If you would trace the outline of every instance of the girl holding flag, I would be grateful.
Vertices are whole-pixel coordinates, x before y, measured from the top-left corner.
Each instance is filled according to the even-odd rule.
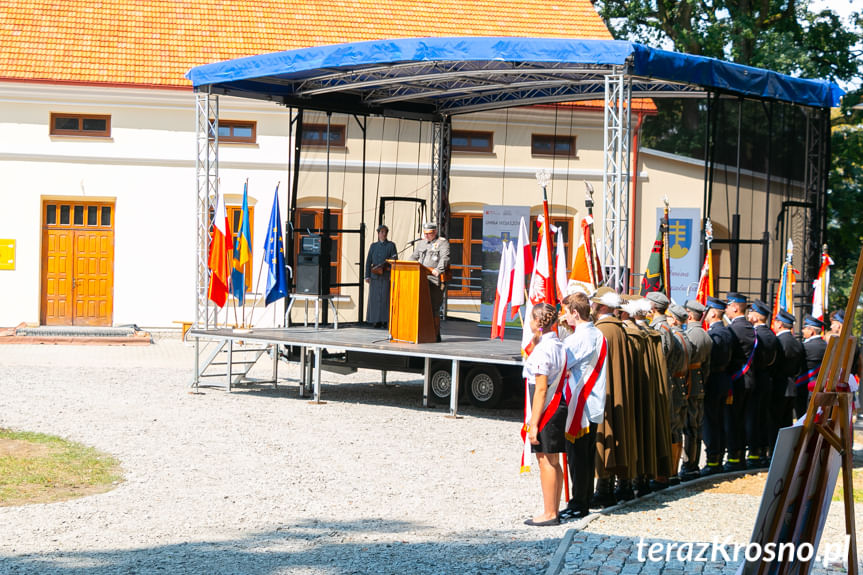
[[[525,521],[525,525],[536,526],[558,525],[560,521],[558,514],[563,484],[563,472],[558,454],[565,451],[564,429],[566,424],[567,408],[562,395],[567,373],[565,350],[556,333],[558,314],[555,307],[546,303],[538,303],[531,309],[530,326],[534,335],[532,352],[524,361],[523,374],[531,392],[531,414],[527,427],[527,435],[539,463],[543,500],[543,513]]]

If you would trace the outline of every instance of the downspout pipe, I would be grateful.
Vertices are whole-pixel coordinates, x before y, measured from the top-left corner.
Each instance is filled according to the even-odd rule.
[[[630,228],[630,246],[629,263],[630,271],[629,275],[630,281],[630,291],[635,290],[633,268],[635,263],[636,243],[636,223],[638,220],[637,200],[638,196],[637,192],[637,188],[639,169],[638,165],[639,155],[639,137],[642,124],[645,115],[643,111],[639,111],[637,123],[633,132],[632,147],[632,152],[633,156],[632,160],[630,218],[629,226]]]

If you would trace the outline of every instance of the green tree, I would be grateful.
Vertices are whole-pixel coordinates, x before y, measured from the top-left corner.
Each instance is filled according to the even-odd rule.
[[[836,264],[831,272],[830,301],[831,308],[845,307],[863,242],[863,212],[860,208],[860,203],[863,198],[863,111],[854,109],[863,99],[863,89],[846,95],[843,101],[843,107],[833,115],[831,141],[831,171],[829,177],[827,205],[828,210],[827,241],[830,254]]]

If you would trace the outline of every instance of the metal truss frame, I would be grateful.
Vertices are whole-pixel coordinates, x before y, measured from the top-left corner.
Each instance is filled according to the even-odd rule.
[[[213,208],[210,201],[218,195],[218,138],[219,104],[218,96],[206,91],[195,92],[196,122],[196,181],[197,187],[196,212],[196,292],[194,326],[200,328],[215,327],[218,308],[210,304],[208,296],[209,282],[208,260],[210,237],[210,214]]]
[[[805,217],[804,229],[809,230],[803,245],[803,257],[804,277],[810,280],[815,278],[820,265],[820,260],[826,224],[826,191],[829,168],[827,164],[829,133],[828,112],[818,108],[805,108],[806,126],[806,151],[804,181],[805,200],[810,206]],[[806,298],[810,295],[807,290]]]
[[[606,284],[619,292],[626,292],[628,284],[629,198],[631,130],[631,107],[632,87],[631,80],[624,70],[617,70],[605,77],[604,120],[604,133],[603,212],[604,224],[603,229],[602,262],[606,278]]]

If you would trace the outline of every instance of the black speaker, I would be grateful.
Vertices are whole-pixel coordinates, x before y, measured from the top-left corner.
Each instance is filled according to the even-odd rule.
[[[296,292],[300,294],[320,294],[320,268],[318,255],[299,255],[296,271]]]
[[[321,283],[321,271],[320,264],[321,242],[319,236],[306,236],[301,239],[300,247],[296,269],[296,293],[301,294],[313,294],[320,295]]]

